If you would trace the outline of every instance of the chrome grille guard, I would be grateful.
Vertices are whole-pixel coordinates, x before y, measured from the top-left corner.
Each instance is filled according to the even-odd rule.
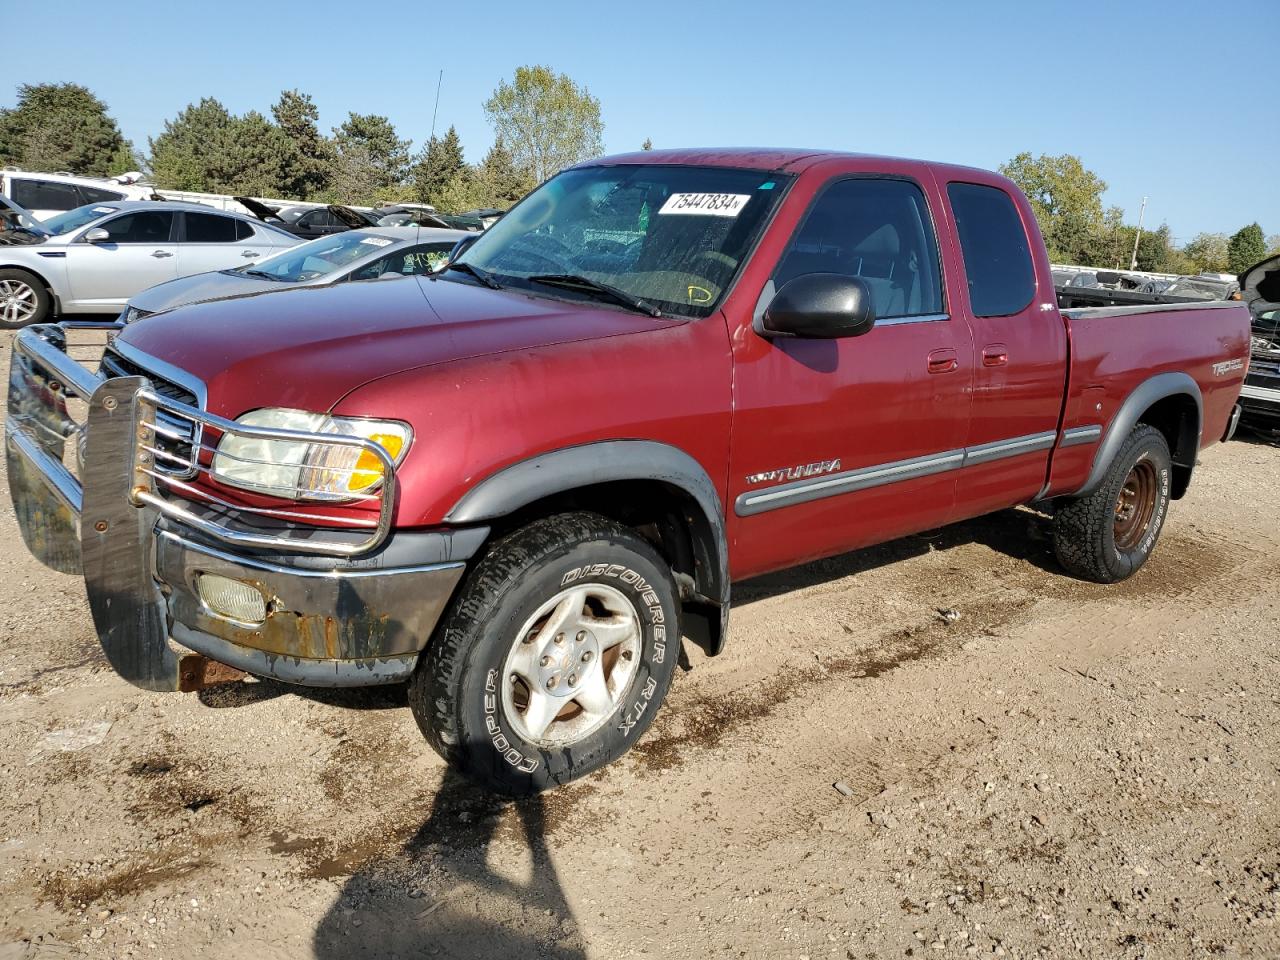
[[[83,427],[67,411],[67,399],[72,397],[90,406],[105,384],[137,383],[137,389],[122,396],[116,388],[100,398],[110,411],[122,405],[133,407],[133,441],[130,449],[109,451],[111,463],[85,463],[83,473],[91,484],[96,470],[127,470],[133,473],[129,499],[135,507],[145,507],[216,540],[246,548],[352,558],[380,547],[391,530],[396,489],[395,462],[382,446],[363,437],[243,425],[159,394],[146,377],[107,378],[91,372],[67,354],[65,332],[55,324],[23,329],[14,340],[6,432],[11,463],[16,452],[26,462],[18,468],[28,477],[33,471],[78,528],[84,495],[81,480],[65,462],[71,458],[59,447],[72,440],[83,450]],[[338,508],[377,503],[377,512],[348,513],[256,505],[225,499],[217,486],[199,484],[200,474],[209,477],[215,445],[204,441],[211,430],[217,435],[355,448],[370,455],[381,469],[381,477],[363,494],[320,502]],[[190,459],[178,458],[159,441],[175,438],[175,421],[192,425],[189,441]],[[24,529],[24,538],[37,556],[49,564],[41,549],[47,534]],[[16,509],[20,494],[11,477]]]

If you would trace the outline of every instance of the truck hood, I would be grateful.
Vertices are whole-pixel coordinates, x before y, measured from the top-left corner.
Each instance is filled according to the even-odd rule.
[[[264,295],[193,304],[141,319],[118,334],[117,340],[204,381],[210,411],[230,418],[266,405],[328,411],[349,392],[369,381],[415,368],[462,359],[653,330],[685,321],[649,317],[607,307],[538,298],[511,291],[495,291],[462,282],[421,277],[393,280],[292,288]]]
[[[171,280],[150,288],[130,299],[129,306],[151,313],[214,299],[286,289],[289,285],[278,281],[249,276],[237,271],[215,271]]]

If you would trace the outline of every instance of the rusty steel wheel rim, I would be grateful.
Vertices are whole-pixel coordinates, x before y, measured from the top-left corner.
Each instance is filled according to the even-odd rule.
[[[1135,464],[1127,476],[1117,497],[1114,520],[1114,540],[1116,548],[1121,551],[1132,551],[1140,542],[1150,528],[1156,509],[1159,487],[1156,469],[1150,461],[1144,459]]]

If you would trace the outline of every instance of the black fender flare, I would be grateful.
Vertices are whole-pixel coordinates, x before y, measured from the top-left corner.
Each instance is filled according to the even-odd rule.
[[[1126,397],[1107,429],[1095,455],[1091,471],[1085,483],[1073,496],[1088,496],[1101,486],[1110,467],[1125,440],[1143,415],[1152,405],[1171,396],[1186,395],[1193,399],[1196,407],[1195,439],[1192,450],[1176,464],[1186,472],[1185,480],[1179,485],[1185,490],[1198,453],[1203,425],[1203,400],[1199,386],[1191,376],[1184,372],[1165,372],[1154,376],[1143,382]]]
[[[688,453],[670,444],[645,440],[611,440],[588,443],[547,452],[505,467],[476,484],[454,504],[443,519],[450,525],[485,524],[547,497],[604,483],[619,481],[656,481],[676,488],[697,503],[707,535],[709,553],[705,580],[697,584],[700,594],[719,606],[719,636],[712,638],[712,653],[724,646],[730,602],[730,581],[725,515],[717,489],[704,468]]]

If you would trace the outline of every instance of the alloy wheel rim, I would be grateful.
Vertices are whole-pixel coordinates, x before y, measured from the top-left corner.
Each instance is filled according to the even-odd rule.
[[[0,285],[0,320],[9,323],[24,323],[34,318],[38,304],[35,291],[30,284],[17,280],[1,280]]]
[[[1130,551],[1137,546],[1150,528],[1154,515],[1157,501],[1158,481],[1154,464],[1144,459],[1135,464],[1127,476],[1118,494],[1114,512],[1114,541],[1117,550]]]
[[[504,665],[502,697],[505,716],[516,732],[526,740],[561,747],[577,743],[598,730],[614,715],[638,671],[641,649],[641,624],[633,603],[617,589],[601,584],[587,584],[562,590],[539,606],[518,631]]]

